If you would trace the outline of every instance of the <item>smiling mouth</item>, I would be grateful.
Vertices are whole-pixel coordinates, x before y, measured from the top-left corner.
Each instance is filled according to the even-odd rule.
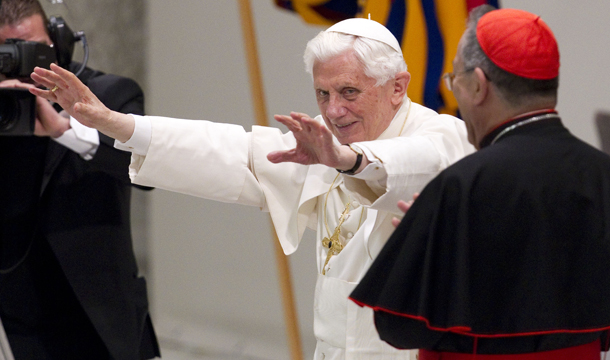
[[[350,122],[352,123],[342,124],[344,125],[335,124],[335,127],[339,129],[345,128],[350,126],[354,124],[356,122]]]

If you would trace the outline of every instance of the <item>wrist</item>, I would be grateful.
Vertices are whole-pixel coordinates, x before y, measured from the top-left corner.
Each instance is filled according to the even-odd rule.
[[[342,145],[348,147],[351,154],[355,154],[355,160],[352,167],[348,169],[338,168],[336,168],[337,171],[344,174],[349,175],[353,175],[357,173],[362,164],[364,155],[363,154],[362,150],[355,146],[348,144]]]
[[[52,138],[56,139],[62,136],[64,133],[72,128],[70,122],[70,117],[68,116],[64,116],[68,114],[57,113],[56,117],[55,118],[55,124],[53,132],[49,134]]]

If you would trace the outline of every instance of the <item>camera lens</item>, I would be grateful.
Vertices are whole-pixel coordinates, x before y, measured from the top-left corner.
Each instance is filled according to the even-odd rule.
[[[18,104],[14,98],[9,96],[5,96],[5,94],[0,94],[0,131],[6,131],[11,129],[15,124],[16,114],[18,114]]]

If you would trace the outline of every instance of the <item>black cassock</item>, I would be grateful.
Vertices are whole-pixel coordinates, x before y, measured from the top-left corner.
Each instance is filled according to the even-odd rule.
[[[381,339],[398,348],[422,348],[427,350],[487,354],[512,354],[551,350],[584,344],[601,339],[602,347],[607,348],[610,319],[610,157],[571,135],[558,118],[541,120],[515,127],[490,144],[501,131],[523,120],[522,118],[497,128],[483,140],[482,149],[449,167],[427,185],[404,218],[350,298],[357,303],[375,309],[375,323]]]

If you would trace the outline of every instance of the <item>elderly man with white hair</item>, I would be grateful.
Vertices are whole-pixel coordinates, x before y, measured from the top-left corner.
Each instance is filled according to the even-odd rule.
[[[317,231],[317,257],[318,279],[315,291],[314,330],[317,341],[314,359],[406,359],[415,357],[415,352],[397,350],[380,340],[375,330],[371,309],[361,308],[349,301],[348,297],[393,231],[392,217],[402,215],[396,203],[418,192],[443,169],[475,149],[467,142],[466,130],[462,121],[448,115],[443,115],[410,101],[406,94],[410,78],[398,41],[383,25],[369,19],[347,19],[320,33],[308,43],[304,58],[308,71],[312,74],[315,94],[321,115],[313,119],[305,114],[276,115],[275,119],[291,130],[283,135],[277,128],[254,126],[249,133],[239,125],[148,116],[125,115],[108,110],[74,76],[53,65],[51,71],[37,68],[31,78],[51,90],[32,89],[31,92],[59,103],[81,122],[117,139],[117,147],[134,152],[129,172],[133,182],[219,201],[256,206],[270,213],[279,240],[286,254],[295,252],[306,227]]]

